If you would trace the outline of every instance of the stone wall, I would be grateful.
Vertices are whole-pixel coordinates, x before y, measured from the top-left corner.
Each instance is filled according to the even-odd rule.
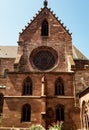
[[[40,71],[36,68],[33,68],[31,62],[29,60],[31,53],[33,50],[41,46],[53,47],[52,48],[57,51],[58,56],[58,60],[56,65],[54,66],[56,67],[51,70],[55,72],[63,72],[68,71],[68,61],[67,56],[70,55],[72,56],[72,41],[71,36],[62,25],[53,15],[47,8],[46,8],[42,10],[42,12],[38,15],[37,15],[36,19],[33,20],[31,24],[29,24],[27,28],[20,34],[19,39],[19,45],[18,54],[21,55],[22,60],[22,64],[19,65],[22,67],[23,67],[23,71]],[[49,24],[49,35],[45,37],[41,36],[41,26],[44,19],[48,19],[47,20]],[[22,72],[22,69],[21,70]]]
[[[13,67],[15,59],[16,58],[0,58],[0,76],[3,77],[4,77],[4,74],[5,70],[12,71],[14,70],[14,65]]]
[[[75,104],[74,95],[73,76],[75,75],[72,73],[45,73],[46,79],[47,79],[46,94],[44,97],[41,95],[42,91],[42,76],[45,74],[41,73],[27,73],[21,74],[23,73],[19,73],[11,72],[13,73],[9,73],[7,79],[7,83],[5,91],[4,99],[3,114],[2,126],[11,127],[13,126],[18,127],[28,127],[32,124],[30,123],[36,123],[43,124],[42,113],[45,113],[48,108],[51,107],[53,110],[53,115],[51,119],[50,119],[46,117],[46,121],[49,123],[50,122],[54,122],[55,120],[55,109],[57,105],[62,104],[65,108],[65,125],[69,130],[69,126],[71,129],[73,125],[75,127],[77,126],[73,123],[76,121],[72,118],[76,117],[76,113],[73,111],[71,110],[74,109],[75,111],[74,104]],[[33,92],[32,96],[22,96],[22,92],[23,84],[24,79],[29,76],[32,79],[33,83]],[[31,105],[31,122],[27,123],[23,122],[21,122],[21,111],[24,104],[28,104],[27,103]],[[60,77],[63,79],[64,83],[65,90],[64,91],[65,95],[63,96],[55,96],[55,82],[57,78],[58,78]],[[78,127],[80,123],[78,118],[75,119],[78,121]],[[70,127],[70,121],[72,125]],[[44,105],[46,104],[46,108],[43,107],[45,107]],[[79,114],[78,112],[77,114]]]
[[[88,87],[89,87],[89,69],[83,69],[81,70],[77,70],[75,73],[75,82],[76,94],[78,94],[84,90]]]

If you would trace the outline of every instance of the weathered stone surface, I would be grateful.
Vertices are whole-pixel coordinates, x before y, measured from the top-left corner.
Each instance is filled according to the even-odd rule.
[[[89,61],[87,60],[73,60],[72,44],[72,40],[71,36],[68,32],[52,13],[51,13],[49,9],[45,7],[42,10],[37,16],[20,35],[19,37],[18,48],[17,58],[4,58],[6,59],[1,58],[0,61],[0,73],[1,77],[0,80],[0,84],[5,84],[6,88],[0,88],[0,93],[3,93],[4,97],[3,110],[3,116],[1,125],[5,127],[13,127],[11,126],[20,127],[29,127],[33,122],[33,124],[38,123],[43,125],[44,126],[48,125],[53,122],[56,121],[56,109],[58,105],[62,105],[64,108],[64,125],[63,129],[66,130],[71,130],[80,129],[81,124],[80,119],[79,99],[75,97],[82,89],[87,87],[88,85],[89,87],[89,80],[88,82],[89,76],[88,67]],[[43,71],[39,69],[33,64],[32,59],[37,50],[41,49],[42,47],[44,50],[49,48],[50,51],[54,54],[54,49],[56,53],[57,53],[55,66],[53,66],[53,68],[46,70]],[[22,109],[24,104],[29,104],[31,107],[31,122],[21,122]],[[27,77],[29,77],[32,81],[32,95],[25,95],[25,96],[22,94],[24,82]],[[59,77],[63,80],[64,88],[64,95],[55,95],[55,85],[56,81]],[[49,35],[47,36],[41,36],[41,26],[44,19],[47,19],[49,26]],[[44,84],[45,90],[45,95],[42,95],[42,84],[43,86],[42,77],[45,76],[46,80]],[[6,76],[3,76],[4,74],[5,69],[8,69],[9,71]],[[50,107],[51,109],[51,114],[48,115],[48,111],[47,111]],[[73,65],[69,62],[68,57],[70,57],[72,62],[73,62]],[[72,69],[71,71],[71,67],[72,65]]]

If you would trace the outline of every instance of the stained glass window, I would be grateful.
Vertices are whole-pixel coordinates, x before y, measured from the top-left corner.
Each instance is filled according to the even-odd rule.
[[[34,55],[33,60],[33,64],[40,70],[47,70],[52,68],[53,67],[54,67],[56,60],[54,55],[48,50],[41,50],[39,51]]]

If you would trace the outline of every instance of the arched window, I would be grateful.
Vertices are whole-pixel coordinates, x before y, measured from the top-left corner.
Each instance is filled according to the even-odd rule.
[[[31,78],[27,77],[24,82],[23,85],[23,90],[22,95],[32,95],[32,82]]]
[[[30,122],[31,120],[31,106],[29,104],[25,104],[22,109],[22,116],[21,121],[24,122]]]
[[[64,106],[62,105],[58,105],[56,108],[56,121],[64,121]]]
[[[3,104],[4,100],[3,95],[4,94],[0,93],[0,115],[3,111]]]
[[[47,110],[47,117],[49,118],[53,118],[53,110],[50,106]]]
[[[55,95],[64,95],[64,84],[62,79],[60,78],[59,77],[56,81],[55,86]]]
[[[46,19],[45,19],[42,24],[41,31],[41,36],[48,36],[49,30],[48,23]]]
[[[0,67],[1,65],[1,59],[0,61]]]
[[[4,71],[4,78],[8,77],[7,76],[7,72],[10,70],[6,69]]]

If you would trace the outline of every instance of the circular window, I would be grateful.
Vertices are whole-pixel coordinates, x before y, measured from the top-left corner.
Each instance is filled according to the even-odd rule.
[[[31,57],[33,65],[40,70],[44,70],[42,71],[47,70],[53,68],[55,64],[57,59],[57,55],[55,51],[51,48],[52,49],[48,48],[43,48],[45,49],[36,49],[38,50],[35,49],[32,53]]]

